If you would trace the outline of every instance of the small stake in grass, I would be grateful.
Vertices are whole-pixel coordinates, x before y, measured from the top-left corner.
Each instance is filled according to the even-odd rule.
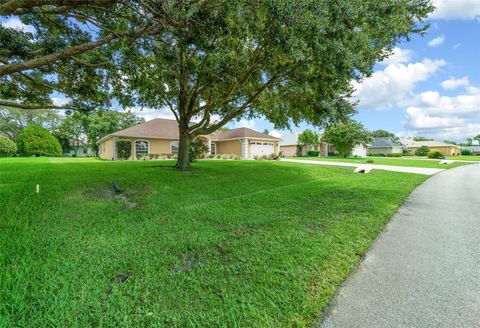
[[[39,193],[40,191],[40,186],[38,183],[36,186],[36,193]]]

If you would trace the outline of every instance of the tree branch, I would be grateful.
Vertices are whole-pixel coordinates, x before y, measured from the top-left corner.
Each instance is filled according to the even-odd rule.
[[[118,2],[114,0],[7,0],[6,2],[0,5],[0,15],[9,15],[22,14],[26,11],[31,10],[38,7],[48,6],[50,8],[44,8],[47,10],[53,10],[50,6],[73,7],[86,6],[90,5],[101,6],[107,6]]]
[[[14,108],[18,109],[31,110],[45,109],[62,110],[78,110],[78,108],[68,105],[63,106],[47,105],[35,105],[18,103],[11,101],[4,100],[0,100],[0,107]]]

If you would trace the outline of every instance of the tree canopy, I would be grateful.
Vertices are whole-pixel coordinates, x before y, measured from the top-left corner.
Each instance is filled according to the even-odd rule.
[[[177,167],[187,168],[189,143],[197,136],[213,132],[235,118],[263,116],[280,128],[305,121],[320,126],[347,118],[355,111],[348,97],[351,93],[351,81],[370,75],[374,64],[389,55],[395,44],[413,33],[423,32],[427,26],[421,22],[433,8],[429,1],[379,1],[375,0],[353,1],[223,1],[192,2],[188,7],[182,2],[151,1],[151,6],[168,12],[177,24],[162,32],[142,39],[141,46],[124,43],[116,62],[118,76],[114,80],[116,95],[124,106],[136,105],[152,108],[170,108],[179,123],[180,143]]]
[[[370,132],[369,131],[370,136],[374,138],[381,137],[388,137],[395,141],[399,141],[399,136],[398,138],[395,134],[385,130],[379,129],[378,130],[374,130]]]
[[[373,65],[390,54],[397,42],[407,39],[413,33],[423,33],[428,26],[423,21],[433,9],[429,0],[345,1],[293,0],[289,1],[177,0],[116,0],[9,0],[0,6],[0,15],[17,15],[25,23],[34,26],[36,33],[31,33],[5,28],[0,29],[0,39],[5,49],[0,55],[0,105],[29,108],[54,107],[50,97],[52,91],[67,95],[71,101],[63,108],[86,109],[109,106],[114,97],[122,107],[136,106],[157,109],[170,108],[178,122],[180,138],[178,168],[188,168],[190,143],[197,136],[212,133],[234,118],[263,116],[280,129],[305,121],[318,127],[344,120],[354,113],[354,107],[350,100],[352,80],[359,80],[372,73]]]
[[[328,126],[325,131],[322,137],[322,141],[326,142],[335,146],[337,152],[343,157],[347,157],[351,155],[354,147],[358,145],[362,145],[366,147],[371,140],[370,134],[366,131],[361,123],[353,121],[347,121],[334,125]]]

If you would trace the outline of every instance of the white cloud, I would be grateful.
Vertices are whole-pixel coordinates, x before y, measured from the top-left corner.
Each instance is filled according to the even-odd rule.
[[[428,46],[433,47],[439,46],[440,45],[444,43],[445,38],[444,36],[441,36],[437,37],[428,42]]]
[[[159,118],[170,119],[175,120],[175,116],[173,114],[169,109],[165,108],[159,109],[145,108],[135,107],[127,108],[127,111],[128,110],[140,117],[142,117],[147,121],[157,118]]]
[[[433,0],[433,4],[436,8],[434,12],[430,15],[430,18],[435,19],[463,19],[467,20],[474,19],[480,17],[480,1],[476,0]]]
[[[468,76],[464,76],[463,78],[456,79],[452,77],[450,79],[442,81],[441,84],[442,88],[446,90],[454,90],[460,87],[465,87],[469,86],[469,81]]]
[[[256,129],[256,125],[255,120],[251,119],[251,120],[244,119],[240,119],[240,120],[234,123],[234,128],[239,128],[243,127],[248,128],[255,130]]]
[[[65,105],[69,102],[66,98],[62,97],[52,97],[51,99],[54,105],[57,106],[61,106]]]
[[[421,108],[417,107],[408,107],[406,110],[406,119],[407,117],[406,125],[411,128],[416,129],[426,129],[452,127],[463,125],[465,120],[464,119],[444,117],[432,116],[426,113],[426,111]]]
[[[380,64],[385,65],[395,64],[402,63],[406,63],[410,62],[413,51],[408,49],[403,49],[396,47],[393,50],[393,52],[389,57],[384,59]]]
[[[454,45],[453,44],[452,48],[455,49],[459,48],[461,45],[461,43],[458,43]]]
[[[283,135],[284,134],[279,131],[274,129],[275,130],[270,131],[269,134],[270,135],[277,138],[281,138]]]
[[[11,18],[6,21],[1,23],[4,27],[26,32],[35,33],[36,31],[34,27],[30,25],[27,25],[21,22],[20,19],[16,18]]]
[[[352,84],[355,89],[354,97],[359,101],[360,107],[367,107],[379,109],[387,108],[392,106],[396,103],[404,98],[406,94],[411,93],[418,82],[425,81],[440,68],[447,63],[443,60],[437,60],[425,59],[421,62],[407,64],[397,63],[389,64],[384,70],[376,71],[368,78],[359,83],[355,81]]]

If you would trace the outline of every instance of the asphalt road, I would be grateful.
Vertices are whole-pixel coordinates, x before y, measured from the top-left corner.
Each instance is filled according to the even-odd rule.
[[[419,327],[423,328],[434,327],[480,327],[480,165],[466,165],[442,172],[432,177],[414,191],[373,245],[355,273],[349,278],[339,290],[331,306],[317,323],[317,327],[330,328]]]

